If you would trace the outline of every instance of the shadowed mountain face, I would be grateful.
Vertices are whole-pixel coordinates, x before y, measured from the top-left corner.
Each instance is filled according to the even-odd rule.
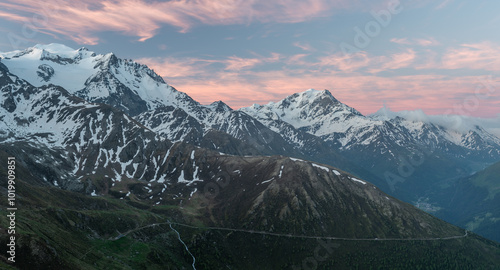
[[[436,212],[436,216],[463,227],[496,241],[500,241],[500,236],[498,228],[500,221],[500,163],[496,163],[473,175],[460,179],[454,184],[446,188],[446,194],[449,196],[443,196],[436,194],[430,194],[431,201],[443,206],[442,210]]]
[[[250,228],[263,231],[288,233],[300,235],[313,235],[330,236],[341,235],[354,238],[395,238],[437,237],[447,234],[461,234],[449,225],[444,226],[434,218],[410,205],[390,197],[371,184],[333,168],[305,161],[282,157],[260,158],[248,158],[220,157],[217,161],[227,166],[221,166],[221,170],[230,172],[221,181],[229,182],[226,187],[220,189],[216,197],[202,198],[202,202],[210,209],[211,221],[220,226],[235,228]]]
[[[0,157],[4,160],[11,156],[16,158],[17,192],[19,202],[17,240],[18,258],[27,258],[14,266],[19,268],[92,269],[185,269],[191,267],[193,256],[199,269],[243,269],[310,268],[315,265],[325,268],[365,268],[373,265],[390,268],[434,265],[439,268],[452,268],[457,263],[471,269],[499,265],[500,249],[498,245],[438,219],[385,193],[366,180],[378,179],[369,169],[364,170],[338,152],[333,141],[314,134],[324,127],[298,127],[295,123],[259,121],[243,111],[235,111],[220,102],[209,105],[201,105],[166,84],[146,67],[108,55],[97,55],[83,49],[56,54],[53,45],[4,55],[0,69]],[[286,108],[294,108],[293,102],[306,106],[320,106],[305,118],[311,121],[337,107],[342,108],[337,112],[346,121],[364,116],[337,101],[328,92],[308,92],[293,96]],[[36,58],[37,72],[17,74],[13,73],[28,62]],[[60,76],[69,70],[87,72],[75,77],[73,84],[64,84]],[[0,168],[1,193],[6,195],[6,163],[2,162]],[[2,230],[0,237],[5,242],[9,234]],[[1,215],[0,224],[7,225],[6,215]],[[391,122],[380,122],[390,128]],[[316,250],[323,247],[321,257]],[[164,92],[151,94],[152,89]],[[411,139],[411,135],[397,135]],[[397,143],[405,151],[410,151]]]
[[[26,157],[20,156],[17,167],[18,221],[18,258],[28,258],[15,265],[22,269],[32,267],[65,269],[140,268],[159,269],[166,268],[177,269],[190,268],[194,256],[197,268],[216,269],[227,266],[237,269],[269,269],[284,268],[307,269],[312,265],[335,269],[364,268],[374,264],[386,268],[434,265],[443,268],[463,267],[471,268],[492,267],[500,263],[500,246],[471,233],[464,235],[464,230],[440,220],[410,205],[388,196],[369,183],[331,167],[279,156],[269,157],[239,157],[220,155],[212,151],[183,144],[175,144],[170,150],[167,163],[180,174],[167,177],[164,183],[129,179],[110,183],[105,180],[94,179],[91,189],[100,196],[89,196],[78,192],[62,190],[46,184],[35,171],[26,169],[25,165],[32,168]],[[1,145],[0,155],[3,159],[31,149],[21,145]],[[1,179],[6,179],[6,166],[2,165],[0,172]],[[177,231],[188,248],[189,254],[178,238]],[[6,241],[7,234],[2,231],[0,238]],[[7,224],[3,214],[0,223]]]

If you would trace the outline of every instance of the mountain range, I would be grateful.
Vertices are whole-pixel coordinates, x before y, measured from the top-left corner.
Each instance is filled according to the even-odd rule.
[[[353,258],[363,258],[364,254],[355,245],[366,246],[368,256],[358,262],[360,268],[375,260],[383,267],[405,266],[408,261],[393,250],[403,249],[409,254],[434,254],[414,261],[418,265],[434,264],[449,267],[454,261],[470,268],[499,266],[500,245],[440,220],[402,201],[410,202],[444,218],[455,224],[480,233],[498,228],[499,211],[483,213],[475,197],[469,195],[471,207],[464,214],[451,211],[461,204],[451,198],[450,187],[471,181],[485,191],[492,202],[498,199],[496,184],[476,184],[491,181],[488,175],[483,180],[460,180],[500,159],[500,139],[486,128],[477,125],[459,129],[422,120],[394,116],[383,110],[367,117],[339,101],[328,91],[309,90],[289,96],[278,102],[233,110],[221,101],[203,105],[168,84],[148,67],[112,54],[100,55],[83,48],[76,50],[56,43],[0,54],[0,150],[3,156],[15,156],[19,166],[21,203],[27,208],[19,211],[23,217],[20,253],[31,260],[24,262],[44,267],[98,269],[107,264],[119,269],[126,265],[143,268],[147,265],[171,265],[173,270],[189,267],[188,261],[193,257],[210,269],[230,266],[243,269],[251,267],[259,259],[261,268],[292,267],[303,264],[320,239],[338,240],[334,243],[344,247],[321,265],[348,269]],[[90,252],[82,255],[67,246],[59,231]],[[136,245],[141,258],[132,259],[122,245]],[[181,253],[174,232],[184,236],[188,253]],[[405,246],[400,241],[377,243],[378,239],[407,239],[413,243],[412,247]],[[470,223],[474,217],[487,218],[488,222]],[[233,248],[247,246],[246,251],[237,252]],[[271,249],[271,253],[262,252],[262,246]],[[497,242],[498,235],[486,234]],[[299,255],[290,261],[290,254]],[[465,186],[457,189],[466,192]]]

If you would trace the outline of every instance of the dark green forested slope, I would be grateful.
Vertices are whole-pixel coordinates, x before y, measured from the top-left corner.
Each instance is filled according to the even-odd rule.
[[[234,179],[216,197],[207,197],[200,193],[184,200],[184,204],[169,202],[156,206],[135,196],[119,199],[111,194],[93,197],[48,186],[32,179],[29,172],[20,165],[16,170],[18,180],[16,184],[18,206],[16,227],[18,234],[15,267],[21,269],[191,269],[193,261],[191,254],[195,257],[197,269],[494,269],[500,266],[500,245],[470,233],[467,237],[443,240],[412,240],[384,241],[385,238],[431,238],[463,235],[463,230],[441,221],[409,205],[388,197],[387,203],[377,202],[378,191],[370,185],[352,181],[341,185],[342,179],[325,179],[320,170],[303,162],[283,173],[284,176],[293,172],[296,177],[291,176],[285,181],[258,189],[246,199],[228,195],[237,191],[237,187],[256,177]],[[275,167],[291,161],[283,157],[249,158],[243,166],[234,159],[219,157],[213,160],[207,157],[206,164],[217,164],[221,167],[239,165],[241,169],[262,167],[263,179],[267,177],[265,168]],[[304,196],[304,202],[299,195],[297,214],[269,215],[287,204],[290,189]],[[325,198],[336,199],[341,208],[332,202],[330,206],[339,211],[345,207],[350,210],[339,214],[333,221],[328,219],[328,210],[322,209]],[[0,152],[0,177],[2,198],[5,198],[6,152]],[[344,240],[318,239],[295,237],[302,235],[313,236],[318,234],[327,237],[327,233],[339,233],[333,236],[349,238]],[[7,225],[5,200],[1,200],[0,224],[3,229]],[[6,245],[0,245],[2,260],[0,267],[9,269],[10,265],[5,263]],[[406,219],[398,220],[383,219],[386,210]],[[340,191],[324,189],[327,182],[337,184]],[[252,215],[236,215],[250,207],[255,207]],[[322,223],[328,224],[332,222],[343,228],[323,228]],[[316,204],[317,217],[307,205],[308,201]],[[5,243],[7,235],[4,229],[0,233],[0,242]],[[173,229],[177,230],[188,247],[188,252]],[[263,201],[256,207],[253,199],[261,196]],[[417,222],[431,226],[428,231],[423,230]],[[264,225],[261,213],[266,214],[268,227]],[[213,227],[235,228],[239,231],[218,229]],[[261,186],[253,182],[243,188]],[[275,234],[262,234],[254,231],[270,231]],[[380,240],[373,240],[374,234],[381,235]],[[372,240],[353,240],[366,237]],[[364,193],[370,200],[359,195]]]

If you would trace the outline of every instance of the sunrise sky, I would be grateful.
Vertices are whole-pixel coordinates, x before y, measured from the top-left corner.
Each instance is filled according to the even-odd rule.
[[[394,111],[420,109],[429,114],[462,114],[485,117],[497,117],[500,113],[500,1],[423,0],[419,1],[327,0],[189,0],[166,1],[146,0],[83,1],[55,0],[36,1],[28,0],[1,0],[0,5],[0,52],[24,49],[38,43],[61,43],[77,49],[84,46],[97,53],[115,52],[118,57],[132,59],[148,65],[165,78],[168,83],[204,104],[220,99],[234,108],[280,100],[288,95],[308,89],[329,89],[336,98],[366,114],[373,113],[385,105]]]

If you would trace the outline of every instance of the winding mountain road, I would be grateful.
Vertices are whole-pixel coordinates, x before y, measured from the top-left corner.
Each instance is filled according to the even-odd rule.
[[[155,223],[136,228],[128,231],[110,240],[117,240],[131,233],[147,228],[163,225],[176,225],[195,229],[216,230],[225,231],[240,232],[254,234],[258,234],[274,236],[281,237],[296,238],[307,239],[323,239],[332,240],[355,241],[427,241],[448,240],[464,238],[468,236],[468,232],[466,229],[464,235],[430,238],[346,238],[342,237],[320,236],[316,236],[298,235],[277,233],[262,231],[239,229],[228,228],[218,227],[204,227],[194,226],[186,224],[173,222],[167,221],[169,222]]]

